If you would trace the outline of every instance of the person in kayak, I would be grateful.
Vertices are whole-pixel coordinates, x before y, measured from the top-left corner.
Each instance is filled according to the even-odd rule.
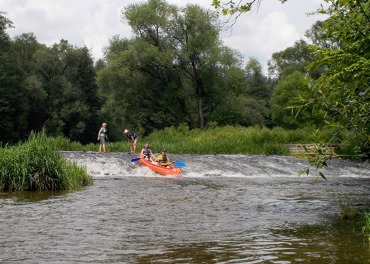
[[[143,155],[144,159],[151,161],[155,161],[154,156],[151,149],[150,148],[148,143],[146,143],[141,151],[141,155]]]
[[[131,154],[135,154],[136,152],[136,144],[138,139],[138,135],[132,131],[130,131],[127,129],[124,130],[124,135],[127,137],[130,142],[130,152]]]
[[[160,164],[158,165],[164,166],[168,166],[170,164],[170,160],[166,153],[166,149],[164,149],[160,152],[162,153],[156,158],[156,161]]]
[[[99,130],[97,140],[99,140],[100,141],[99,150],[100,153],[105,153],[106,151],[106,140],[108,140],[107,131],[107,124],[105,123],[104,122]]]

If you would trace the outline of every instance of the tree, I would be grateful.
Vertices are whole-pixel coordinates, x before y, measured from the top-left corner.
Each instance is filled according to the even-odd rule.
[[[310,71],[315,70],[320,67],[325,69],[322,75],[313,85],[311,93],[309,97],[304,98],[302,106],[313,105],[319,105],[324,113],[329,124],[342,127],[350,131],[352,135],[349,138],[354,150],[365,155],[370,155],[369,135],[370,125],[369,120],[370,98],[369,80],[370,72],[370,33],[369,29],[370,19],[370,2],[358,0],[352,1],[347,1],[325,0],[329,5],[327,9],[322,8],[319,12],[327,15],[330,17],[323,22],[324,35],[329,36],[337,45],[328,47],[324,46],[311,46],[311,50],[317,58],[310,66]]]
[[[179,8],[158,0],[151,0],[146,3],[130,6],[124,10],[123,15],[133,30],[135,37],[131,40],[115,38],[111,41],[106,54],[106,68],[99,72],[99,86],[101,90],[105,89],[111,109],[115,104],[121,111],[113,114],[121,117],[120,124],[141,130],[144,134],[164,127],[186,123],[191,127],[204,128],[208,121],[217,122],[221,109],[226,97],[243,82],[244,74],[240,67],[241,61],[239,55],[234,51],[224,46],[220,42],[216,20],[199,6],[189,5],[184,8]]]
[[[307,43],[303,39],[295,42],[294,46],[286,48],[285,50],[279,52],[273,53],[272,58],[268,63],[268,70],[270,76],[277,80],[288,75],[293,73],[294,71],[298,71],[303,73],[307,73],[306,67],[316,59],[312,54]]]
[[[12,48],[12,44],[11,40],[6,32],[7,29],[12,27],[13,23],[5,17],[3,12],[0,12],[0,95],[1,93],[0,102],[0,115],[2,119],[0,123],[0,142],[4,144],[7,143],[12,143],[18,140],[24,136],[24,130],[25,122],[24,109],[26,106],[24,102],[24,95],[22,92],[22,75],[15,63],[11,48]]]
[[[241,0],[236,2],[225,0],[227,1],[216,0],[212,0],[212,5],[224,15],[231,15],[243,13],[251,11],[254,6],[255,6],[259,7],[262,1],[263,0]],[[283,3],[287,1],[288,0],[277,0]]]
[[[99,127],[100,120],[96,120],[97,111],[100,107],[100,103],[97,96],[97,87],[95,81],[95,72],[92,58],[87,48],[74,48],[65,40],[61,40],[59,44],[54,44],[49,50],[44,50],[37,55],[37,62],[39,66],[39,73],[43,79],[43,87],[47,93],[46,108],[44,119],[46,130],[50,135],[63,135],[71,139],[85,143],[90,142],[96,138],[96,127]]]
[[[246,73],[246,80],[248,84],[248,95],[260,99],[268,101],[271,96],[272,92],[272,88],[267,77],[263,75],[262,66],[255,58],[250,58],[245,67]]]
[[[323,127],[322,117],[318,111],[314,111],[312,107],[308,107],[301,110],[298,114],[292,111],[295,105],[299,104],[299,98],[303,96],[308,96],[310,92],[308,88],[308,81],[303,72],[296,71],[291,74],[284,77],[276,84],[272,97],[270,101],[272,120],[274,125],[289,129],[295,129],[310,126]]]
[[[324,29],[324,25],[323,21],[317,21],[312,25],[310,29],[305,32],[305,36],[310,39],[313,45],[319,47],[331,49],[338,49],[340,44],[340,43],[336,42],[332,35],[331,35]]]
[[[35,59],[36,54],[41,50],[46,48],[46,46],[39,43],[36,38],[31,32],[27,34],[23,34],[14,38],[12,42],[12,55],[14,66],[18,69],[21,82],[20,91],[22,95],[19,100],[23,102],[24,108],[22,112],[23,114],[23,118],[18,118],[17,124],[18,128],[17,130],[22,132],[23,135],[28,135],[31,130],[37,131],[41,129],[45,120],[43,117],[45,112],[45,104],[47,97],[47,93],[43,86],[43,80],[38,72],[38,65]]]

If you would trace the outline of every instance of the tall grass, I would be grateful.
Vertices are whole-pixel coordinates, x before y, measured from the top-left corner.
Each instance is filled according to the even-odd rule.
[[[363,228],[363,232],[366,237],[367,237],[369,245],[370,247],[370,211],[368,211],[364,213],[365,224]]]
[[[197,129],[190,130],[187,125],[182,124],[177,127],[169,127],[155,131],[145,138],[140,137],[137,146],[137,152],[140,152],[145,142],[149,143],[153,151],[158,153],[161,149],[166,148],[169,152],[183,154],[181,153],[194,154],[244,154],[267,155],[289,155],[289,148],[284,144],[293,144],[316,143],[322,141],[331,141],[331,143],[338,143],[338,138],[335,138],[336,142],[333,142],[333,135],[337,132],[327,130],[318,132],[315,128],[310,127],[302,129],[290,130],[285,130],[279,127],[271,129],[257,126],[253,127],[230,126],[220,127],[215,127],[203,130]],[[82,145],[77,142],[71,142],[67,139],[62,137],[56,137],[51,143],[56,149],[68,151],[98,151],[99,145],[95,144]],[[121,141],[107,143],[107,152],[129,152],[130,149],[128,140],[123,136]]]
[[[248,127],[232,126],[218,127],[202,131],[197,129],[190,130],[185,124],[178,127],[170,127],[160,131],[155,131],[144,140],[149,143],[157,153],[160,149],[165,148],[174,153],[214,154],[245,154],[268,155],[289,155],[289,148],[283,144],[294,143],[305,143],[310,141],[309,132],[302,130],[297,130],[293,132],[284,130],[280,128],[270,129],[263,127]]]
[[[16,146],[7,147],[0,149],[0,190],[5,191],[23,191],[46,190],[64,190],[76,188],[82,186],[94,183],[92,177],[87,174],[86,169],[78,166],[74,163],[67,162],[59,151],[57,151],[60,146],[61,142],[68,144],[65,140],[49,138],[42,133],[36,134],[32,133],[27,141]]]

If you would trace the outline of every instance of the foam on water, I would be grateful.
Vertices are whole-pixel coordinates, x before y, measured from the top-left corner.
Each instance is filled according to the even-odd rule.
[[[184,177],[297,177],[301,171],[306,170],[309,166],[308,162],[304,159],[300,159],[290,156],[273,156],[251,155],[207,155],[173,154],[169,153],[171,160],[175,160],[185,162],[186,166],[181,168]],[[102,154],[94,152],[64,151],[63,154],[68,160],[76,163],[86,168],[88,173],[93,177],[126,176],[162,177],[146,167],[141,165],[137,162],[130,162],[135,156],[126,153],[112,152]],[[333,160],[329,162],[329,167],[321,170],[326,176],[367,178],[370,174],[370,167],[368,163],[343,160]],[[311,167],[312,176],[316,177],[315,168]]]

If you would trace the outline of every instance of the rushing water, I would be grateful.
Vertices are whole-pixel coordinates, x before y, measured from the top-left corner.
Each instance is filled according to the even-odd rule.
[[[0,194],[0,263],[302,263],[370,263],[370,247],[361,232],[363,221],[355,220],[342,220],[340,214],[340,199],[360,208],[370,208],[370,178],[368,165],[359,163],[338,160],[332,162],[329,169],[323,170],[329,181],[313,176],[297,176],[297,172],[306,168],[307,164],[304,160],[288,157],[270,156],[210,155],[171,155],[171,159],[185,161],[188,165],[183,168],[183,177],[165,177],[157,175],[140,165],[129,162],[134,156],[118,153],[99,154],[95,153],[65,152],[67,158],[85,167],[95,180],[94,185],[73,192]]]

